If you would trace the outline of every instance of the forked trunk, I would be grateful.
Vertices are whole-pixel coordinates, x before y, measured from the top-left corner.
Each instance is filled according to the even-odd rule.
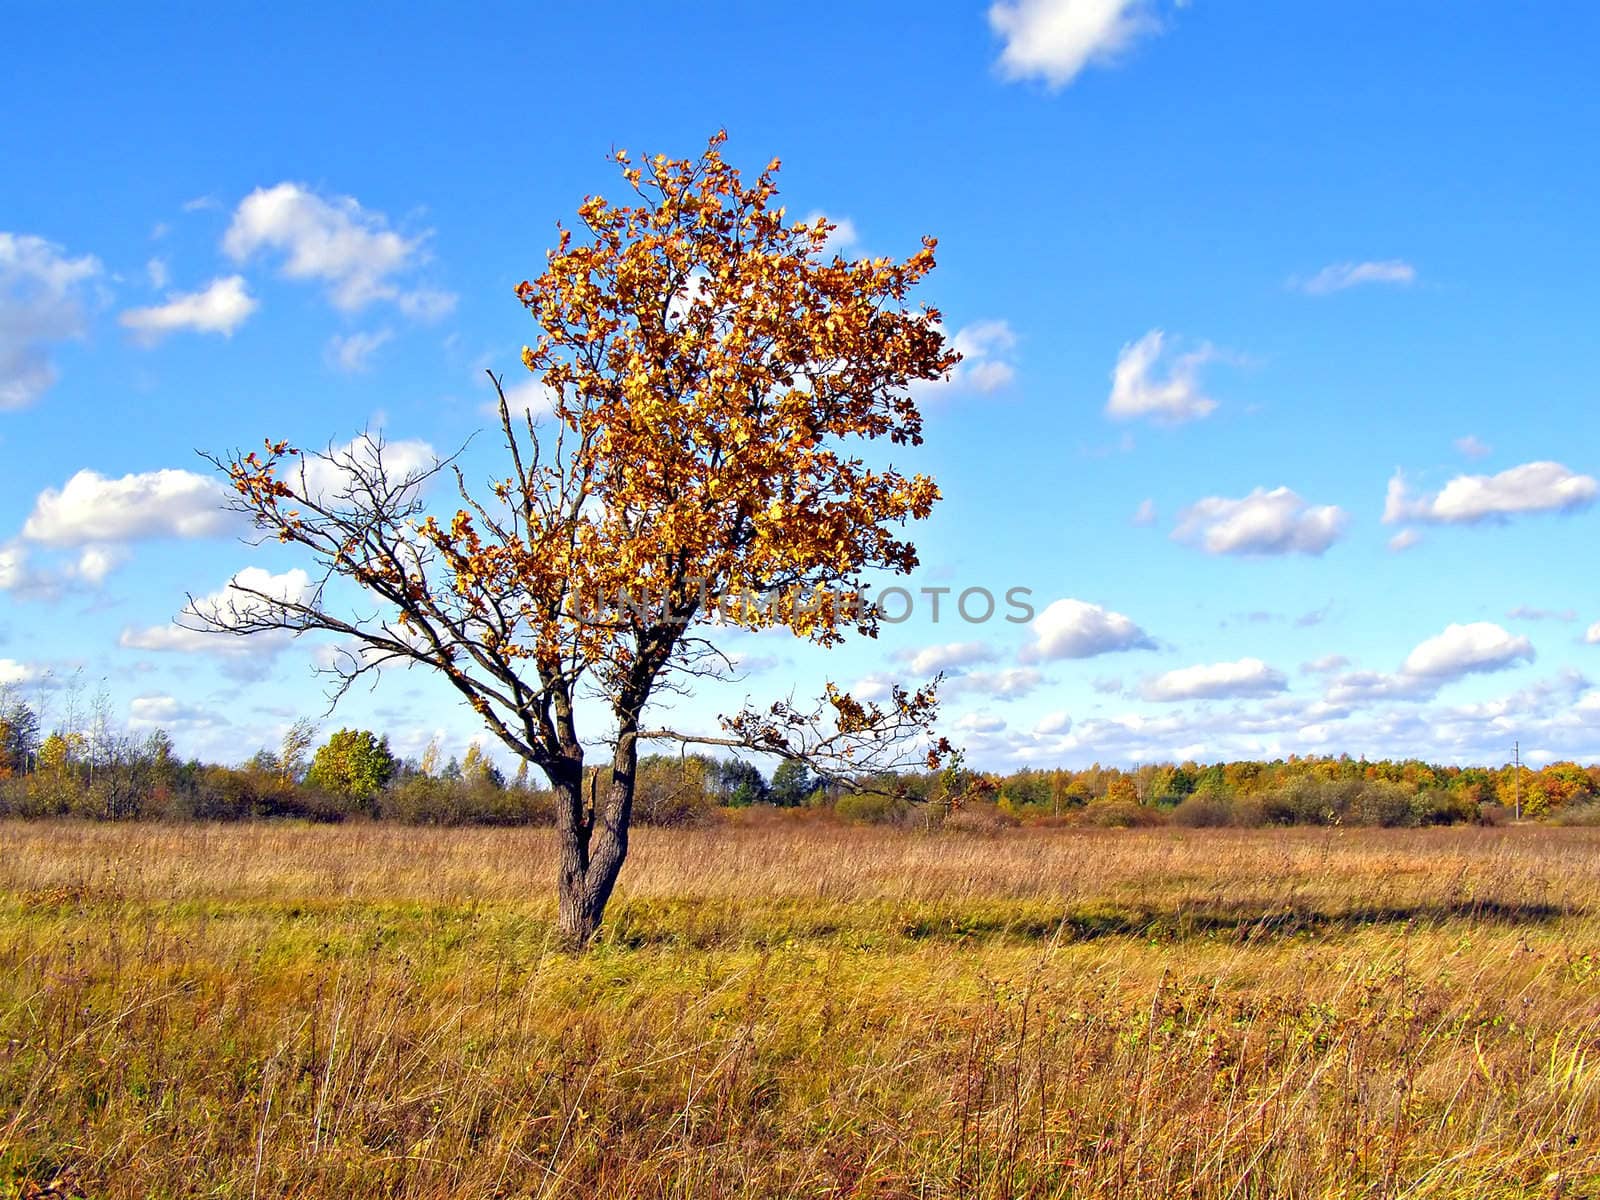
[[[580,951],[586,948],[599,930],[606,907],[627,854],[634,784],[635,756],[630,738],[625,749],[619,749],[612,764],[612,779],[586,806],[581,774],[556,781],[557,831],[559,846],[557,936],[564,950]]]

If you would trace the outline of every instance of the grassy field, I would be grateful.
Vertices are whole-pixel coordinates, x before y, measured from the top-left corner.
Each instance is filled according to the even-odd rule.
[[[640,833],[599,947],[580,959],[550,950],[550,838],[544,831],[432,831],[387,827],[0,825],[0,1194],[83,1196],[525,1196],[1600,1197],[1600,831],[1533,828],[1392,831],[1027,831],[920,835],[807,821]]]

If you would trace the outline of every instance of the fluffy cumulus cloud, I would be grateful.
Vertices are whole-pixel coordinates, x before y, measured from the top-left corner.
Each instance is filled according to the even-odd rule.
[[[859,254],[861,245],[858,228],[849,217],[838,217],[815,209],[804,218],[806,225],[814,224],[819,220],[825,220],[832,226],[823,245],[822,254],[827,258],[837,257],[852,258]]]
[[[250,296],[242,275],[234,275],[215,280],[202,291],[170,294],[163,305],[127,310],[118,319],[142,344],[153,345],[174,332],[189,331],[220,334],[228,338],[258,308],[258,302]]]
[[[1430,679],[1455,679],[1467,674],[1500,670],[1522,661],[1531,661],[1535,653],[1528,638],[1512,634],[1493,622],[1475,622],[1468,624],[1451,624],[1442,633],[1419,643],[1407,657],[1403,665],[1403,672],[1412,677]]]
[[[1006,728],[1007,723],[1004,718],[985,712],[964,714],[955,723],[956,730],[967,733],[988,734],[1001,732]]]
[[[1476,460],[1488,456],[1492,451],[1492,447],[1476,436],[1468,434],[1455,440],[1453,444],[1458,453],[1467,458]]]
[[[1417,272],[1412,265],[1402,260],[1393,259],[1378,261],[1345,262],[1329,265],[1307,279],[1296,282],[1299,289],[1310,295],[1325,295],[1363,285],[1380,284],[1395,286],[1408,286],[1416,280]]]
[[[1140,693],[1147,700],[1164,702],[1185,700],[1259,696],[1284,691],[1287,685],[1286,677],[1260,659],[1247,657],[1236,661],[1196,665],[1167,672],[1145,682]]]
[[[1412,494],[1402,472],[1396,472],[1389,482],[1383,520],[1388,523],[1411,521],[1441,524],[1460,524],[1499,520],[1518,514],[1573,511],[1590,505],[1600,491],[1600,482],[1551,460],[1524,464],[1493,475],[1460,475],[1436,493]]]
[[[122,546],[89,544],[64,559],[56,555],[56,561],[40,564],[34,561],[26,545],[14,542],[0,545],[0,591],[20,600],[55,601],[69,589],[85,584],[98,588],[107,577],[128,559],[128,551]]]
[[[93,256],[68,257],[61,247],[37,237],[0,232],[0,411],[23,408],[33,403],[57,381],[58,373],[51,353],[58,343],[83,336],[86,326],[86,283],[101,273],[101,265]]]
[[[92,585],[99,586],[114,571],[128,560],[129,554],[125,547],[117,546],[89,545],[80,551],[72,567],[72,574]]]
[[[1127,616],[1078,599],[1064,598],[1053,602],[1030,623],[1035,638],[1021,653],[1023,663],[1069,659],[1080,659],[1123,650],[1155,648],[1152,639]]]
[[[1183,353],[1169,353],[1165,333],[1155,328],[1137,341],[1123,346],[1112,373],[1112,387],[1105,411],[1108,416],[1120,420],[1148,418],[1167,423],[1179,423],[1205,417],[1216,409],[1218,403],[1204,393],[1199,376],[1201,368],[1218,357],[1217,350],[1206,343]]]
[[[989,25],[1004,41],[999,67],[1008,78],[1040,77],[1052,88],[1065,87],[1089,65],[1105,65],[1114,61],[1140,39],[1159,30],[1160,25],[1146,0],[998,0],[988,10]]]
[[[0,688],[11,687],[33,683],[39,678],[40,672],[31,665],[7,658],[0,658]]]
[[[1396,672],[1359,671],[1338,675],[1331,680],[1324,699],[1331,703],[1342,704],[1383,700],[1421,700],[1433,697],[1444,685],[1469,675],[1498,672],[1535,659],[1535,649],[1526,637],[1515,635],[1490,621],[1448,625],[1441,633],[1426,639],[1413,648]]]
[[[917,382],[912,388],[917,395],[932,395],[944,390],[992,393],[1010,384],[1015,378],[1014,350],[1018,339],[1007,321],[995,319],[976,322],[962,327],[949,337],[948,346],[962,355],[962,360],[943,379]]]
[[[913,676],[926,676],[995,660],[995,650],[987,644],[975,641],[928,646],[921,649],[904,651],[896,655],[897,660],[905,662]]]
[[[304,487],[308,497],[320,500],[337,499],[348,490],[358,473],[370,474],[380,467],[392,484],[420,476],[434,468],[439,456],[429,443],[420,439],[390,441],[372,433],[362,433],[347,443],[331,447],[317,455],[306,454],[304,465]],[[291,479],[291,486],[299,490],[299,482]]]
[[[1242,498],[1207,497],[1182,511],[1172,536],[1174,540],[1197,546],[1211,554],[1255,555],[1322,554],[1342,535],[1348,518],[1338,506],[1312,506],[1286,486],[1269,490],[1258,488]]]
[[[520,423],[530,418],[536,422],[548,416],[553,412],[558,397],[555,391],[541,380],[534,378],[524,378],[503,386],[508,410],[514,421]],[[499,421],[499,395],[492,395],[481,404],[481,414]]]
[[[261,567],[248,567],[238,572],[221,589],[193,600],[173,622],[160,626],[124,628],[118,642],[125,648],[159,652],[201,653],[230,658],[262,658],[278,652],[293,636],[277,632],[246,637],[203,631],[201,613],[236,618],[270,614],[274,601],[304,602],[314,591],[307,572],[297,569],[274,575]]]
[[[165,469],[111,479],[91,470],[78,471],[62,488],[42,491],[24,525],[23,536],[30,540],[54,546],[76,546],[162,537],[192,538],[213,536],[227,532],[235,520],[225,511],[226,493],[216,479],[179,469]]]
[[[1034,734],[1046,736],[1064,734],[1070,732],[1073,723],[1069,714],[1058,710],[1047,714],[1034,725]]]
[[[1596,622],[1587,629],[1583,639],[1586,644],[1593,645],[1600,645],[1600,622]]]
[[[273,187],[257,189],[241,202],[223,239],[223,249],[235,262],[246,262],[263,250],[281,254],[283,275],[291,279],[318,282],[326,286],[331,303],[345,312],[356,312],[378,302],[391,303],[410,316],[425,320],[443,316],[454,308],[454,295],[400,283],[423,262],[426,233],[410,239],[391,229],[384,214],[364,209],[353,197],[322,197],[300,183],[284,182]]]

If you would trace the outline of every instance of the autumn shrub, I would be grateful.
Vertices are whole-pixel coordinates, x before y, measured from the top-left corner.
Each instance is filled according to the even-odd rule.
[[[1514,813],[1510,807],[1490,802],[1477,804],[1476,820],[1478,824],[1492,827],[1505,825],[1513,819]]]
[[[1140,805],[1131,801],[1118,800],[1091,805],[1088,810],[1089,819],[1092,824],[1104,828],[1139,828],[1159,826],[1166,822],[1165,814],[1152,806]]]
[[[1410,795],[1400,784],[1383,781],[1368,781],[1352,793],[1345,807],[1337,813],[1344,822],[1390,828],[1415,824]]]
[[[1182,827],[1197,828],[1220,827],[1234,824],[1234,806],[1216,796],[1202,795],[1190,795],[1169,812],[1168,821]]]
[[[0,815],[14,817],[33,818],[63,815],[70,811],[79,789],[71,778],[35,774],[27,776],[13,776],[0,781]]]
[[[1451,792],[1441,788],[1421,790],[1412,798],[1411,807],[1414,825],[1444,825],[1479,821],[1479,805],[1461,792]]]
[[[1551,820],[1552,824],[1571,827],[1583,827],[1587,828],[1600,827],[1600,799],[1568,807],[1557,814]]]
[[[1004,810],[998,804],[981,802],[970,802],[955,810],[945,813],[941,823],[943,828],[955,831],[985,834],[995,834],[1007,829],[1016,828],[1022,823],[1014,813]]]
[[[835,804],[835,813],[841,819],[854,824],[891,824],[899,822],[908,811],[910,805],[896,797],[879,793],[859,792],[842,795]]]

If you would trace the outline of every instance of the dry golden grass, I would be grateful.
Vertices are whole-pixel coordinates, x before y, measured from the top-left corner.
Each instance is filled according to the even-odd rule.
[[[1547,829],[1378,831],[1077,831],[915,835],[803,822],[752,823],[688,832],[641,831],[600,946],[581,959],[551,952],[550,839],[543,831],[0,824],[0,1189],[96,1196],[517,1196],[1446,1197],[1600,1194],[1600,831]]]

